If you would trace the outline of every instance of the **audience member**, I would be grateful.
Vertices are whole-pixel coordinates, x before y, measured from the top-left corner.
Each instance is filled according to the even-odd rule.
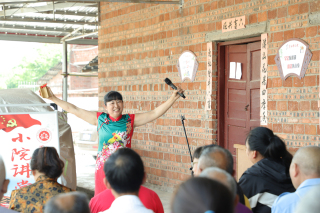
[[[228,150],[216,145],[212,146],[213,145],[209,145],[205,147],[204,147],[198,163],[198,169],[196,173],[196,175],[200,174],[202,170],[203,170],[210,167],[217,167],[226,171],[231,175],[235,174],[234,173],[233,166],[233,159],[232,154]],[[240,186],[237,183],[237,193],[239,197],[239,202],[244,205],[251,209],[250,206],[248,198],[244,195],[242,190]]]
[[[197,147],[194,152],[193,156],[193,160],[192,167],[193,174],[195,174],[198,168],[198,161],[200,157],[203,150],[204,146],[199,146],[201,147]]]
[[[90,213],[88,202],[89,204],[88,199],[86,194],[81,192],[68,192],[70,193],[65,193],[57,195],[53,197],[47,202],[45,206],[44,213]]]
[[[237,185],[233,177],[228,173],[224,170],[221,169],[217,167],[209,167],[202,171],[202,173],[198,176],[201,177],[206,177],[220,182],[229,188],[229,189],[232,193],[233,199],[234,199],[235,213],[251,213],[253,212],[244,205],[240,203],[239,202],[239,197],[237,194]]]
[[[296,210],[293,212],[296,213],[319,213],[320,207],[319,196],[320,198],[320,185],[316,185],[318,186],[313,187],[301,200],[297,205]]]
[[[314,146],[304,147],[299,149],[294,156],[290,168],[290,176],[293,184],[296,189],[296,191],[292,193],[287,192],[282,194],[277,198],[272,207],[272,213],[293,213],[297,204],[304,195],[312,188],[320,184],[320,147]]]
[[[24,187],[17,190],[13,190],[11,194],[11,200],[9,204],[9,208],[17,211],[26,213],[43,212],[44,207],[47,201],[52,197],[60,193],[69,192],[73,190],[57,183],[57,180],[61,175],[63,171],[64,163],[59,157],[58,153],[54,147],[43,147],[35,150],[32,156],[30,164],[33,176],[36,182],[33,184]]]
[[[217,181],[202,177],[196,177],[188,180],[180,185],[173,199],[171,210],[172,213],[234,213],[233,197],[230,191],[226,186],[221,183]]]
[[[104,171],[105,175],[104,182],[107,188],[110,189],[115,198],[115,199],[111,206],[108,210],[104,211],[104,213],[152,213],[153,211],[148,209],[143,205],[138,196],[140,187],[142,185],[145,174],[144,169],[143,163],[140,157],[136,152],[131,149],[127,148],[121,148],[114,152],[104,164]]]
[[[239,183],[244,193],[249,199],[251,207],[254,213],[270,213],[272,204],[281,193],[286,192],[291,192],[295,191],[289,175],[289,169],[292,158],[292,155],[287,150],[284,142],[269,129],[264,127],[258,127],[251,130],[246,140],[246,152],[249,159],[254,165],[244,172],[239,181]]]
[[[9,182],[9,180],[4,178],[6,178],[6,172],[4,162],[2,157],[0,154],[0,191],[0,201],[2,200],[3,196],[7,191],[8,186]],[[6,208],[0,206],[0,212],[3,213],[11,213],[16,212],[11,210],[10,210]]]
[[[156,192],[143,186],[141,186],[139,190],[139,198],[143,204],[147,209],[151,209],[153,212],[158,213],[164,213],[164,211],[163,206],[159,197]],[[95,196],[91,199],[89,205],[91,212],[92,213],[96,213],[104,211],[110,208],[111,205],[115,199],[115,198],[110,189],[107,189]],[[146,176],[144,176],[144,181],[142,182],[145,182]]]

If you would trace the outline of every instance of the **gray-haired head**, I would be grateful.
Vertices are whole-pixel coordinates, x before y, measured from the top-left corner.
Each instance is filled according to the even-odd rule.
[[[216,146],[212,147],[208,147],[203,150],[198,163],[198,169],[203,170],[210,167],[217,167],[221,169],[226,170],[231,176],[233,173],[233,159],[232,155],[228,150],[223,148],[219,146]]]
[[[296,213],[318,213],[320,208],[320,204],[319,200],[320,194],[320,185],[316,185],[318,186],[315,186],[309,191],[307,193],[301,200],[297,205],[296,210],[293,212]]]
[[[314,146],[307,146],[299,149],[295,154],[293,158],[292,163],[296,163],[303,174],[307,176],[313,175],[314,176],[319,176],[320,178],[320,147]]]
[[[234,178],[228,173],[224,170],[221,169],[217,167],[209,167],[202,171],[202,173],[198,176],[200,177],[204,177],[212,179],[220,182],[226,186],[228,187],[232,194],[233,198],[235,198],[237,194],[237,186]]]
[[[89,204],[89,202],[86,194],[81,192],[70,192],[68,193],[60,194],[53,197],[47,202],[45,208],[44,213],[90,213]]]

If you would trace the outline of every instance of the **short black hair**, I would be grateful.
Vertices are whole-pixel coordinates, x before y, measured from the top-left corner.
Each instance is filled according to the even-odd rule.
[[[140,156],[133,150],[129,148],[121,148],[114,152],[104,164],[104,170],[105,176],[107,180],[110,184],[113,190],[114,190],[118,193],[131,193],[138,192],[143,181],[144,175],[144,168],[142,160]]]
[[[123,97],[122,96],[119,92],[115,91],[111,91],[107,93],[104,97],[104,103],[106,106],[106,103],[114,100],[119,100],[123,101]]]
[[[47,177],[54,178],[54,179],[60,177],[63,171],[64,163],[59,157],[57,150],[53,147],[40,147],[42,148],[37,148],[33,153],[30,164],[31,168],[31,170],[37,170],[42,173],[44,173]]]

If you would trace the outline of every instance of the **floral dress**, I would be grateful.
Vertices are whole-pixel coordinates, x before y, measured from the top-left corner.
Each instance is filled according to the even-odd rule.
[[[9,204],[9,208],[18,212],[27,213],[43,213],[46,202],[52,197],[61,193],[65,193],[73,191],[71,189],[60,184],[55,180],[44,175],[40,175],[37,179],[35,183],[24,187],[17,190],[13,190],[11,194],[11,199]]]
[[[99,142],[97,158],[96,162],[95,175],[95,196],[106,189],[106,188],[103,182],[103,178],[105,177],[104,173],[103,168],[105,162],[113,152],[120,148],[126,147],[131,149],[131,141],[133,133],[133,129],[135,114],[125,114],[116,119],[113,118],[105,113],[99,112],[97,113],[98,121],[98,127],[97,127],[99,138]]]

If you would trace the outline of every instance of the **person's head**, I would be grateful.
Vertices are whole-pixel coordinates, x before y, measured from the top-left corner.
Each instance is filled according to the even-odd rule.
[[[204,213],[210,210],[216,213],[233,213],[234,208],[232,195],[229,189],[223,184],[217,181],[202,177],[195,177],[197,178],[192,178],[181,184],[177,190],[173,199],[171,210],[172,213]]]
[[[194,173],[196,173],[198,166],[198,161],[201,155],[202,151],[204,147],[202,146],[198,147],[197,147],[194,152],[193,155],[193,167],[192,169]]]
[[[236,200],[237,192],[237,186],[234,178],[228,173],[224,170],[221,169],[217,167],[210,167],[205,169],[204,169],[200,175],[198,176],[200,177],[204,177],[221,182],[222,183],[231,191],[234,200],[235,198]]]
[[[288,173],[290,164],[292,159],[292,155],[287,151],[285,143],[276,135],[273,132],[273,131],[265,127],[257,127],[252,129],[249,134],[246,140],[246,151],[247,155],[252,163],[254,164],[263,158],[267,158],[274,161],[281,162],[286,168]]]
[[[44,175],[50,178],[56,179],[61,176],[62,172],[63,172],[64,162],[60,159],[56,149],[53,147],[42,147],[35,150],[32,156],[30,166],[35,179],[40,175]]]
[[[122,148],[114,152],[104,164],[104,170],[105,176],[104,181],[107,188],[111,189],[112,193],[116,193],[117,195],[132,194],[137,194],[144,180],[145,176],[144,168],[142,160],[136,152],[129,148]]]
[[[86,194],[82,192],[71,192],[67,193],[63,193],[55,196],[50,199],[46,204],[44,209],[44,213],[90,213],[89,204],[89,202]]]
[[[318,213],[320,208],[320,204],[319,200],[320,194],[320,185],[316,185],[318,186],[313,186],[312,189],[310,189],[297,205],[296,210],[293,212],[296,213]]]
[[[0,154],[0,191],[1,189],[0,194],[0,201],[2,200],[3,196],[7,191],[8,183],[9,185],[9,181],[10,180],[6,179],[6,174],[5,165],[2,157]]]
[[[231,153],[227,150],[219,146],[212,146],[214,147],[210,147],[204,148],[204,149],[199,159],[198,164],[198,170],[196,174],[197,175],[198,175],[205,169],[211,167],[217,167],[224,170],[228,172],[232,175],[233,173],[233,159]]]
[[[316,178],[320,178],[320,147],[314,146],[306,146],[308,147],[303,147],[298,150],[295,154],[292,160],[292,162],[290,166],[290,176],[293,184],[295,188],[299,187],[301,183],[308,179]]]
[[[104,100],[105,108],[108,113],[111,117],[116,118],[118,118],[121,114],[122,116],[123,106],[123,98],[121,94],[119,92],[115,91],[110,91],[104,96]]]

